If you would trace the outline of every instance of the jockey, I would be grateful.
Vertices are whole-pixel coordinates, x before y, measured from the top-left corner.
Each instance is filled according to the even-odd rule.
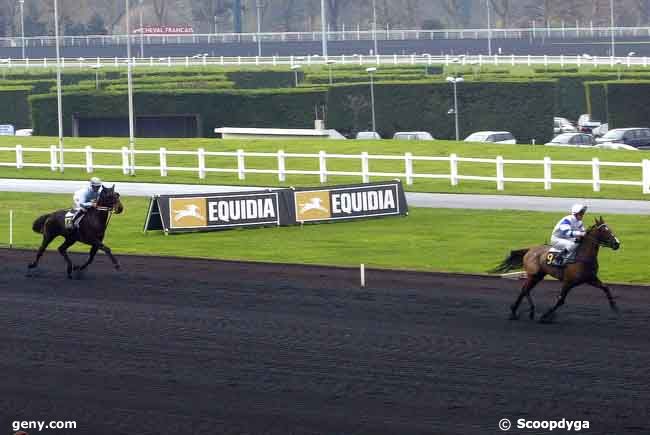
[[[96,202],[99,197],[102,187],[102,181],[97,177],[92,177],[89,186],[78,190],[74,193],[73,198],[74,203],[73,208],[75,214],[72,220],[74,227],[78,229],[79,222],[86,211],[90,208],[96,207]]]
[[[584,226],[582,221],[587,210],[587,206],[582,204],[574,204],[571,209],[571,214],[564,217],[557,223],[553,230],[551,237],[551,241],[552,247],[561,251],[561,255],[566,254],[566,260],[570,259],[574,254],[579,243],[578,239],[583,237],[586,234]]]

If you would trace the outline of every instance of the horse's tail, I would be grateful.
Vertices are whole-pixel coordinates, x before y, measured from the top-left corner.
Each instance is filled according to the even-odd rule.
[[[495,268],[489,271],[489,273],[504,273],[514,269],[519,269],[523,267],[523,259],[525,255],[529,250],[528,248],[524,249],[516,250],[511,251],[508,257]]]
[[[44,225],[46,221],[50,216],[52,214],[44,214],[36,219],[33,223],[32,228],[34,232],[38,233],[42,233],[43,231]]]

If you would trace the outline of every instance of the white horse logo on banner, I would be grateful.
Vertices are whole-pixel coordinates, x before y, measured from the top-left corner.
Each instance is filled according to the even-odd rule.
[[[186,217],[192,217],[200,219],[206,219],[200,214],[198,205],[192,204],[187,204],[184,209],[180,210],[174,210],[174,221],[178,222],[180,220]]]

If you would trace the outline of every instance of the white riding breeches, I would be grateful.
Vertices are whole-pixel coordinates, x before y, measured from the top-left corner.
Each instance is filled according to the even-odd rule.
[[[551,243],[552,247],[557,249],[562,250],[566,249],[570,254],[574,252],[578,245],[573,239],[565,239],[552,236],[551,239]]]

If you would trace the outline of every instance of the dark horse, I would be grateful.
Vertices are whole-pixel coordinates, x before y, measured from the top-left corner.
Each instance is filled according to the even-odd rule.
[[[547,257],[550,246],[545,245],[537,246],[531,248],[511,251],[510,255],[498,266],[491,272],[500,273],[523,267],[526,274],[526,279],[516,300],[511,306],[511,319],[518,319],[518,309],[524,297],[527,298],[530,308],[529,315],[530,319],[535,319],[535,307],[530,294],[532,290],[546,275],[550,275],[561,281],[562,285],[560,294],[555,305],[545,312],[539,321],[543,323],[552,322],[559,307],[564,304],[566,298],[571,289],[583,283],[602,289],[607,297],[612,310],[617,311],[617,306],[608,287],[602,283],[597,276],[598,270],[598,263],[597,258],[600,246],[605,246],[616,250],[620,247],[620,243],[611,230],[602,218],[595,220],[595,224],[588,229],[577,249],[575,262],[562,267],[547,265]]]
[[[93,260],[98,250],[104,251],[110,258],[117,270],[120,266],[117,260],[112,254],[110,248],[103,244],[103,240],[112,211],[118,214],[123,211],[123,206],[120,200],[120,195],[113,188],[103,187],[97,200],[96,206],[89,209],[79,224],[79,228],[70,229],[66,228],[65,221],[66,210],[61,210],[41,216],[35,220],[32,227],[34,232],[43,234],[43,241],[37,253],[35,261],[28,266],[29,270],[36,268],[40,259],[48,245],[58,236],[63,236],[65,240],[58,249],[59,253],[64,257],[67,265],[67,276],[71,279],[73,270],[83,271]],[[88,259],[82,266],[74,266],[67,253],[67,248],[79,241],[91,246]]]

